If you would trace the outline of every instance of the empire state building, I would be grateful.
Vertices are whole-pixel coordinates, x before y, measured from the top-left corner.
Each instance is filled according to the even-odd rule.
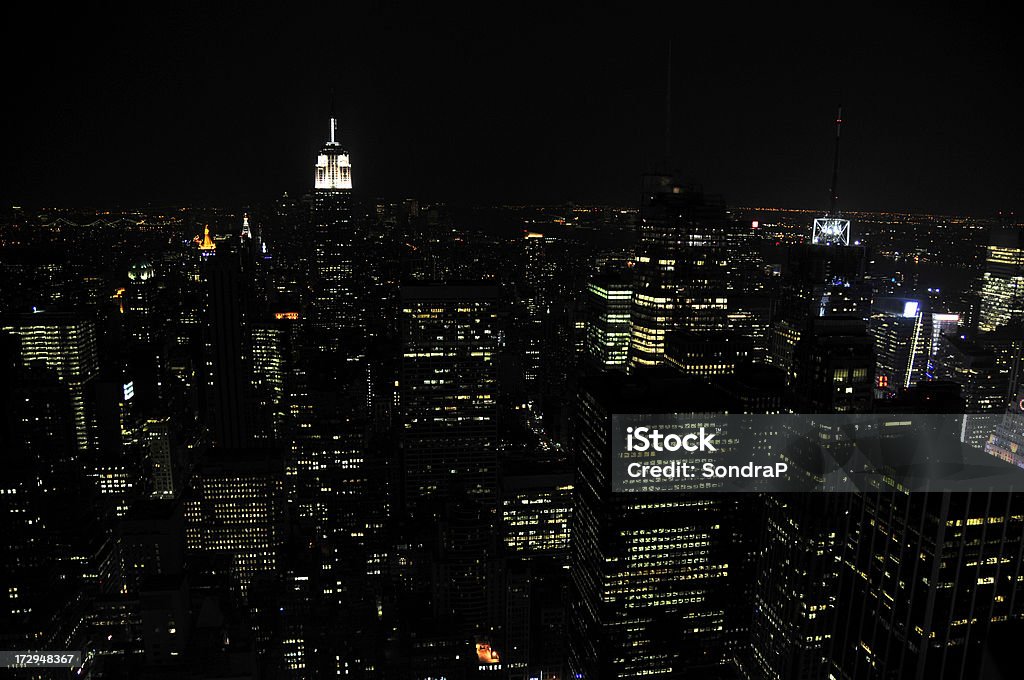
[[[351,166],[348,152],[342,148],[337,139],[337,119],[332,117],[330,121],[330,138],[320,152],[317,159],[315,179],[315,188],[319,194],[322,190],[343,190],[351,192],[352,187]]]
[[[315,257],[315,274],[312,316],[312,325],[320,337],[320,344],[326,349],[337,350],[341,344],[351,346],[351,341],[361,337],[363,326],[362,311],[358,302],[356,262],[359,248],[359,240],[353,220],[352,197],[352,170],[348,151],[338,141],[336,117],[330,118],[330,137],[318,154],[315,170],[312,224]]]

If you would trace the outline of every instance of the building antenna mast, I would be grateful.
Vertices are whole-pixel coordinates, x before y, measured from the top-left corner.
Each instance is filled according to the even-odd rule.
[[[832,179],[830,194],[830,206],[828,216],[837,216],[836,208],[838,197],[838,185],[840,161],[840,136],[842,120],[842,107],[840,103],[838,109],[835,124],[835,142],[834,159]]]
[[[670,39],[668,47],[665,104],[665,137],[664,141],[665,145],[664,153],[665,173],[671,173],[671,152],[672,130],[671,118],[672,90],[672,43]]]
[[[335,98],[333,88],[331,92],[330,111],[330,143],[334,145],[337,141],[336,137],[337,121],[335,105]]]
[[[840,104],[835,121],[836,130],[835,137],[835,148],[832,180],[830,192],[830,205],[827,213],[822,217],[813,219],[812,243],[822,245],[835,245],[848,246],[850,241],[850,220],[841,217],[837,209],[839,168],[840,164],[840,136],[842,120],[842,108]]]

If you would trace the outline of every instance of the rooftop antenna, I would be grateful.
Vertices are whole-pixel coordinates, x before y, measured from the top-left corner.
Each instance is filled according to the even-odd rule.
[[[645,162],[649,169],[641,175],[641,206],[647,205],[654,195],[667,190],[672,183],[671,172],[671,105],[672,83],[672,44],[671,39],[668,44],[668,50],[666,67],[665,118],[664,143],[663,156],[659,164],[656,156],[651,160]]]
[[[838,196],[838,184],[840,161],[840,136],[842,120],[842,106],[839,104],[835,124],[835,145],[833,171],[830,195],[830,201],[829,216],[837,216],[836,208]]]
[[[812,243],[820,245],[835,245],[848,246],[850,241],[850,221],[840,216],[837,210],[839,166],[840,160],[840,136],[842,120],[842,108],[840,104],[835,121],[836,130],[835,141],[835,149],[832,182],[830,192],[830,208],[824,217],[814,219],[812,233]]]
[[[337,144],[336,136],[337,122],[335,107],[335,100],[333,88],[331,92],[330,115],[330,144]]]
[[[671,131],[672,133],[671,118],[672,80],[672,41],[670,40],[668,46],[665,104],[665,139],[664,160],[666,173],[671,173]]]

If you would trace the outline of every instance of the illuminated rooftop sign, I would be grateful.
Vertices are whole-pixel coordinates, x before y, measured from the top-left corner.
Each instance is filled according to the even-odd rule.
[[[841,245],[848,246],[850,241],[850,220],[834,217],[823,217],[814,219],[812,238],[812,243],[824,245]]]

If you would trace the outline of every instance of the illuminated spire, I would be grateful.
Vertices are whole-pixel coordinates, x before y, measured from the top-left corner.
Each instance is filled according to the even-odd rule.
[[[352,189],[351,165],[348,152],[342,148],[337,134],[337,119],[334,114],[332,105],[329,139],[319,153],[317,159],[314,185],[315,189]]]
[[[244,238],[251,238],[251,233],[248,214],[247,213],[243,215],[242,229],[241,236]]]
[[[210,230],[207,224],[204,229],[204,236],[202,242],[199,246],[199,250],[204,252],[204,254],[214,252],[216,248],[216,244],[214,243],[210,234]]]

